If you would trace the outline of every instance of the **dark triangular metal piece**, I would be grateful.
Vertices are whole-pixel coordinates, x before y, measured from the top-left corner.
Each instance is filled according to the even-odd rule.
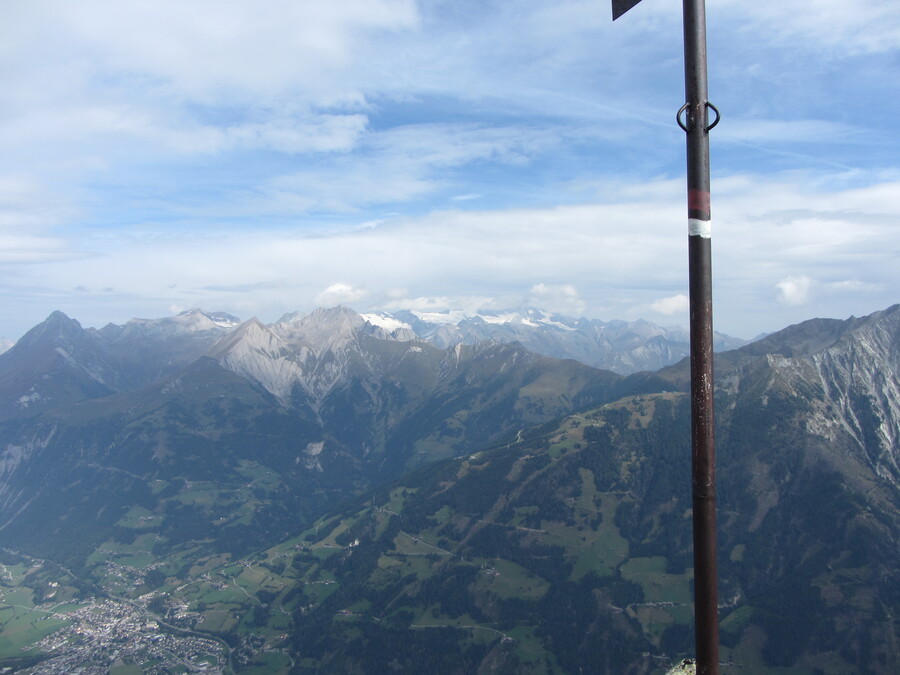
[[[614,21],[621,16],[641,1],[639,0],[612,0],[612,17]]]

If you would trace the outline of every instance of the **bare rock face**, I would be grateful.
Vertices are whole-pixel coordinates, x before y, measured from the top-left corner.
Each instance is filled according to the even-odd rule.
[[[667,670],[667,675],[693,675],[696,671],[696,665],[694,661],[690,659],[685,659],[680,663],[668,671]]]
[[[751,396],[763,408],[788,398],[799,406],[795,416],[811,435],[820,439],[826,451],[818,454],[820,459],[830,463],[837,469],[846,469],[849,462],[858,466],[857,476],[873,475],[900,488],[900,304],[862,318],[852,318],[842,322],[815,320],[786,329],[778,334],[724,356],[741,361],[738,368],[720,368],[720,389],[732,405],[738,405],[738,398]],[[763,355],[755,354],[768,346],[774,350]]]
[[[276,334],[256,319],[250,319],[225,338],[211,350],[210,355],[231,371],[258,382],[271,393],[280,399],[286,399],[290,394],[295,383],[303,380],[304,364],[309,356],[309,349],[292,349]]]
[[[808,422],[809,429],[829,439],[844,434],[850,437],[858,458],[883,479],[890,481],[895,486],[900,486],[900,373],[900,341],[900,306],[865,318],[830,348],[810,357],[824,392],[824,401],[817,405]]]

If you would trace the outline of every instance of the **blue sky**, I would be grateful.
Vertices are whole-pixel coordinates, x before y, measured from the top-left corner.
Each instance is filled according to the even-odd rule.
[[[164,316],[195,306],[273,322],[284,312],[342,303],[357,309],[502,309],[533,306],[565,314],[686,325],[687,279],[684,135],[673,120],[684,99],[680,2],[646,0],[613,24],[608,1],[524,0],[271,0],[261,3],[231,0],[9,0],[0,9],[0,333],[13,340],[58,308],[88,326]],[[746,338],[816,316],[845,317],[873,312],[900,300],[900,4],[892,0],[818,0],[811,2],[708,0],[710,100],[722,111],[722,122],[711,134],[715,326],[721,331]]]

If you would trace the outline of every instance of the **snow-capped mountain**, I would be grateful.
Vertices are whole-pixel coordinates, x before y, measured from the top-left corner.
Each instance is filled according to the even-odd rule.
[[[237,317],[221,312],[204,312],[195,308],[174,316],[155,319],[133,319],[122,325],[110,324],[97,331],[89,331],[108,351],[120,370],[122,380],[120,389],[126,390],[145,385],[161,377],[171,374],[200,357],[220,339],[236,329],[241,323]]]
[[[460,345],[517,343],[536,354],[575,361],[623,374],[660,368],[683,359],[688,353],[688,335],[684,329],[661,327],[642,320],[629,322],[575,319],[534,310],[487,313],[468,316],[461,312],[427,313],[407,311],[360,314],[344,306],[285,315],[275,323],[266,325],[254,318],[244,323],[230,314],[193,309],[172,317],[132,320],[123,325],[110,324],[100,329],[84,329],[59,311],[26,335],[3,356],[14,362],[67,358],[73,363],[69,393],[55,392],[54,399],[78,398],[89,389],[94,395],[132,390],[176,372],[201,356],[208,355],[239,375],[251,377],[283,401],[298,391],[315,404],[340,383],[361,372],[380,373],[386,365],[379,362],[429,347],[441,350]],[[14,384],[9,380],[9,395],[20,400],[21,407],[34,406],[41,397],[40,383]],[[717,349],[733,348],[744,342],[719,334]],[[47,356],[23,358],[22,353],[37,349],[47,351]],[[53,335],[53,346],[39,347]],[[387,343],[398,343],[398,349],[386,347]]]
[[[360,372],[379,373],[386,343],[406,343],[401,352],[429,347],[444,350],[458,345],[499,344],[519,344],[529,351],[554,358],[575,360],[590,366],[627,374],[642,370],[653,370],[685,358],[689,352],[689,336],[684,329],[660,327],[645,321],[602,321],[562,317],[537,310],[474,315],[398,312],[391,314],[380,312],[360,314],[343,306],[329,309],[318,309],[307,315],[296,313],[283,316],[277,323],[266,326],[254,319],[232,333],[208,353],[239,374],[253,377],[279,398],[287,399],[297,384],[314,400],[320,400],[339,383]],[[744,341],[718,335],[718,348],[741,346]]]
[[[505,343],[518,342],[531,351],[556,358],[570,358],[592,366],[624,374],[645,370],[654,370],[674,363],[689,355],[689,335],[686,329],[678,327],[662,327],[643,320],[604,322],[596,319],[574,318],[549,313],[536,309],[519,311],[485,312],[467,316],[460,312],[430,313],[404,310],[390,314],[384,313],[366,314],[367,320],[397,332],[409,331],[439,347],[490,341]],[[737,348],[747,342],[717,332],[714,344],[716,351]]]
[[[388,363],[409,352],[423,351],[419,341],[409,330],[390,331],[347,308],[337,307],[329,309],[319,309],[307,315],[297,314],[288,315],[269,327],[254,319],[243,324],[213,347],[208,354],[230,370],[255,380],[280,399],[285,400],[298,393],[307,396],[313,408],[338,385],[362,374],[381,374]]]

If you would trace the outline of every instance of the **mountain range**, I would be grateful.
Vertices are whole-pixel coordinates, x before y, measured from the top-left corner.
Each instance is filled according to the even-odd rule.
[[[574,362],[541,357],[516,345],[490,342],[439,349],[419,340],[398,340],[346,308],[334,308],[268,327],[253,319],[237,326],[232,317],[195,312],[161,322],[139,322],[90,332],[62,313],[54,313],[0,357],[0,436],[5,444],[0,460],[0,532],[9,544],[76,564],[109,535],[122,513],[109,505],[134,501],[152,509],[173,510],[165,524],[181,545],[191,530],[178,524],[185,518],[211,519],[212,510],[248,501],[242,487],[250,473],[273,470],[280,476],[271,493],[260,495],[247,520],[236,516],[215,530],[225,532],[235,553],[289,534],[303,516],[410,468],[491,443],[508,434],[609,398],[622,377]],[[182,508],[167,501],[175,485],[209,482],[209,509]]]
[[[688,354],[690,337],[684,328],[659,326],[643,320],[606,322],[594,319],[568,317],[533,309],[517,311],[486,312],[470,315],[459,312],[418,312],[403,310],[392,313],[374,312],[359,315],[363,321],[383,330],[383,335],[402,341],[420,339],[443,349],[461,343],[469,345],[487,341],[506,343],[516,342],[537,353],[558,358],[570,358],[592,366],[626,374],[642,370],[653,370],[676,362]],[[224,312],[208,313],[194,308],[177,316],[153,320],[134,319],[123,325],[110,324],[98,331],[94,329],[87,330],[106,345],[121,352],[126,346],[155,351],[162,348],[169,351],[192,344],[201,351],[210,345],[209,338],[216,339],[241,325],[240,319]],[[294,312],[285,315],[269,328],[275,331],[305,322],[309,326],[313,322],[301,312]],[[714,339],[715,350],[733,349],[748,342],[716,332]],[[16,343],[0,339],[0,354]],[[317,310],[312,316],[321,316],[325,310]]]
[[[132,604],[171,628],[216,637],[228,645],[232,670],[265,668],[264,672],[658,672],[691,651],[689,369],[666,354],[677,335],[645,324],[568,323],[537,313],[506,320],[478,317],[454,323],[409,314],[361,315],[341,307],[285,317],[271,325],[196,311],[170,318],[88,330],[58,311],[0,355],[0,538],[11,583],[38,609],[49,591],[74,603],[101,596]],[[809,321],[716,355],[722,654],[734,670],[789,673],[893,673],[900,669],[898,513],[900,509],[900,305],[863,318]],[[578,360],[535,353],[539,341],[543,351],[590,354]],[[652,355],[665,367],[635,369]],[[604,358],[624,372],[595,368]],[[58,658],[47,646],[39,658]]]
[[[689,334],[684,328],[659,326],[643,320],[629,321],[616,320],[606,322],[595,319],[572,318],[535,309],[486,313],[459,317],[453,313],[399,311],[392,314],[380,313],[363,315],[367,320],[390,330],[407,330],[439,347],[493,341],[507,343],[516,342],[531,351],[556,358],[573,359],[591,366],[625,374],[646,370],[654,370],[678,362],[689,354]],[[718,351],[737,348],[748,342],[717,332],[714,336],[714,349]]]
[[[339,587],[296,618],[295,653],[309,655],[308,668],[324,662],[339,672],[429,668],[430,654],[442,653],[441,672],[660,672],[660,661],[691,654],[691,571],[689,397],[684,388],[684,363],[655,373],[653,379],[677,386],[625,397],[528,431],[507,445],[426,468],[371,494],[367,500],[332,517],[307,536],[288,576],[308,584],[326,575]],[[891,673],[898,669],[897,611],[900,606],[900,498],[898,470],[900,306],[868,317],[843,321],[814,320],[720,357],[718,387],[721,635],[726,672]],[[455,641],[457,650],[446,650],[443,640]]]

